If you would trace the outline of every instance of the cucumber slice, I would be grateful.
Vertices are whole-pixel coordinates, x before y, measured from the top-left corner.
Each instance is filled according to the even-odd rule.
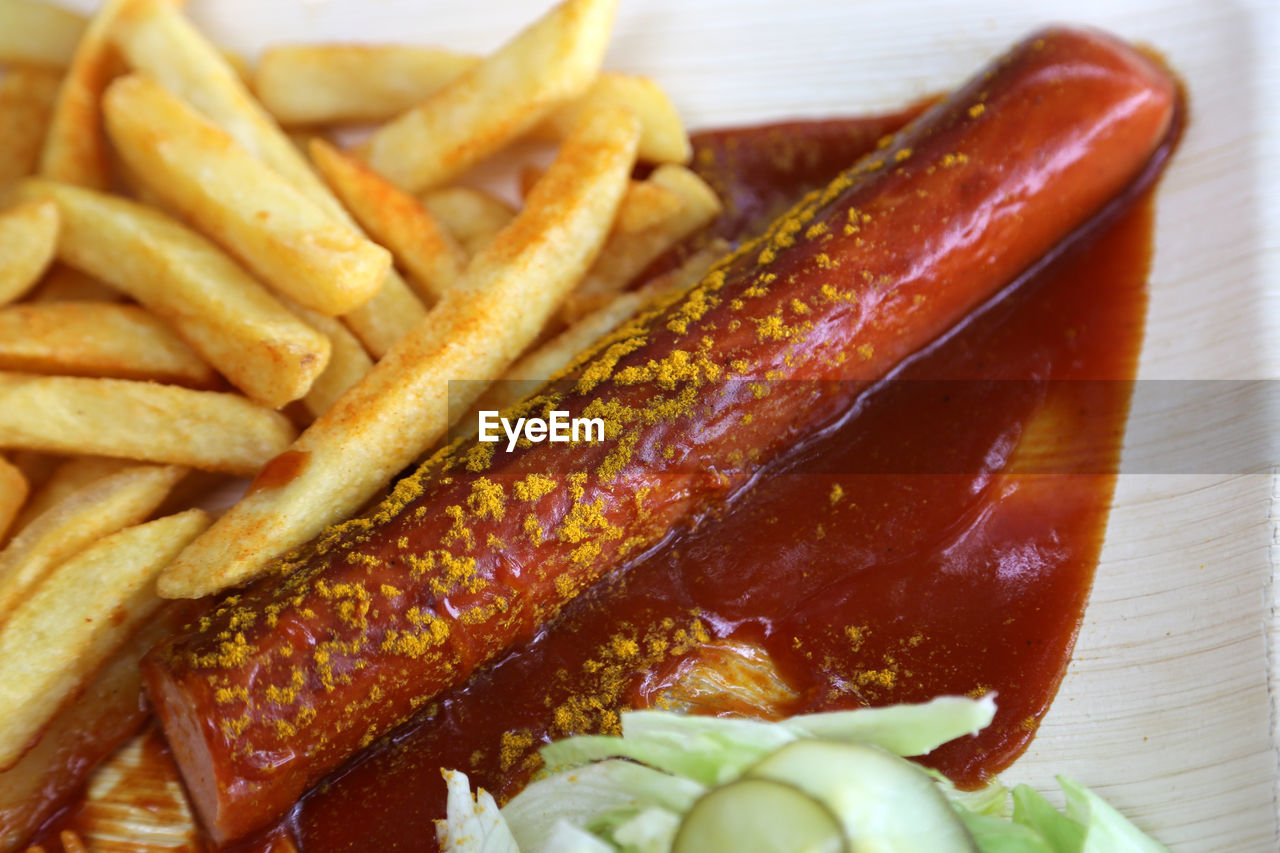
[[[840,822],[825,806],[792,785],[765,779],[744,779],[735,781],[710,791],[697,800],[683,819],[672,845],[671,853],[848,853]]]
[[[793,785],[825,804],[840,820],[850,852],[857,853],[976,853],[976,844],[955,811],[929,776],[907,761],[872,745],[801,739],[783,747],[756,763],[742,778],[768,779]]]

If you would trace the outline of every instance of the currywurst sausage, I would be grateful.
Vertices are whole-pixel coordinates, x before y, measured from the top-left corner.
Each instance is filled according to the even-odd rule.
[[[272,573],[153,651],[143,667],[147,688],[199,813],[216,841],[238,837],[278,819],[304,791],[351,756],[524,638],[595,581],[726,499],[781,453],[841,417],[865,387],[945,332],[1058,244],[1134,180],[1172,127],[1178,87],[1156,63],[1107,35],[1058,27],[1033,35],[823,189],[812,194],[690,289],[618,330],[507,417],[548,416],[554,409],[605,422],[605,438],[563,443],[457,441],[405,480],[372,513],[334,528],[276,565]]]

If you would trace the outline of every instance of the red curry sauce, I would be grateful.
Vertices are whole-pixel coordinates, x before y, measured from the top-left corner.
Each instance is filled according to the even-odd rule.
[[[501,799],[514,795],[538,766],[536,748],[551,738],[616,728],[618,710],[649,705],[669,687],[708,639],[746,639],[765,648],[787,687],[776,714],[925,700],[936,695],[998,693],[999,712],[991,728],[938,750],[926,761],[968,786],[1011,763],[1027,747],[1063,676],[1087,598],[1111,500],[1114,469],[1142,334],[1152,222],[1152,201],[1145,189],[1117,203],[1064,251],[899,371],[896,379],[867,394],[840,425],[802,448],[710,521],[682,534],[586,593],[528,644],[431,704],[419,718],[376,744],[300,802],[284,826],[303,852],[434,848],[433,820],[444,815],[441,766],[461,769]],[[823,183],[910,116],[792,125],[786,135],[759,129],[699,136],[697,166],[735,200],[719,233],[736,237],[798,192]],[[782,139],[793,154],[814,139],[789,185],[775,147]]]

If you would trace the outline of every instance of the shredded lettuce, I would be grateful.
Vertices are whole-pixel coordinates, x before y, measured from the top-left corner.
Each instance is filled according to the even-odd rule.
[[[578,736],[550,744],[540,751],[549,770],[499,811],[491,796],[481,790],[474,798],[465,774],[445,771],[449,797],[446,820],[437,823],[443,853],[670,853],[685,816],[705,792],[735,782],[763,759],[794,740],[873,744],[899,756],[923,755],[949,740],[976,733],[990,723],[996,709],[992,698],[941,697],[929,703],[800,716],[779,722],[692,716],[656,711],[624,712],[621,736]],[[1165,853],[1167,849],[1143,833],[1094,793],[1070,778],[1058,776],[1067,804],[1062,813],[1034,790],[1022,784],[1010,791],[996,779],[979,791],[960,791],[939,773],[927,771],[958,816],[975,849],[983,853]]]

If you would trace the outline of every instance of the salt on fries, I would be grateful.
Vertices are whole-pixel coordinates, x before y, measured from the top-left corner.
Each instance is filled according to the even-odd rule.
[[[139,306],[82,302],[41,302],[0,307],[0,370],[147,380],[210,390],[218,386],[217,373],[160,319]]]
[[[21,530],[0,554],[0,620],[32,589],[41,583],[50,570],[97,540],[144,520],[158,507],[173,487],[188,472],[179,466],[133,465],[70,490]]]
[[[304,156],[255,99],[226,58],[183,18],[170,0],[132,0],[119,19],[115,32],[116,43],[130,66],[149,75],[219,127],[337,221],[354,227],[354,220],[328,190]],[[377,294],[343,318],[372,355],[379,358],[425,314],[425,308],[393,268],[386,273]]]
[[[286,449],[296,433],[287,417],[235,394],[192,390],[175,386],[126,380],[37,375],[0,372],[0,447],[16,447],[54,453],[90,453],[181,465],[247,476],[256,473],[269,459]]]
[[[0,211],[0,306],[20,297],[38,281],[52,261],[57,243],[59,220],[57,207],[48,201],[38,201],[18,205],[8,210]]]
[[[162,597],[198,597],[253,580],[272,558],[363,508],[405,466],[428,451],[485,390],[485,382],[452,383],[451,379],[539,381],[662,292],[681,287],[707,253],[640,291],[622,292],[637,271],[719,210],[690,171],[689,139],[667,95],[652,80],[599,70],[617,0],[566,0],[487,58],[419,47],[301,46],[270,51],[256,71],[200,36],[171,0],[107,0],[90,20],[31,0],[0,0],[0,63],[14,63],[0,79],[0,851],[10,851],[46,818],[38,792],[82,785],[80,752],[96,762],[140,725],[138,660],[191,609]],[[521,136],[556,143],[557,157],[530,185],[520,211],[487,191],[450,182]],[[260,478],[221,519],[188,508],[229,475]],[[364,149],[343,152],[313,126],[384,120]],[[579,319],[556,336],[562,306],[572,293]],[[638,158],[659,166],[642,182],[629,178]],[[491,385],[486,399],[499,399],[520,383]]]
[[[387,484],[391,476],[441,438],[448,428],[450,405],[465,409],[473,383],[448,383],[452,377],[495,378],[534,340],[565,294],[581,277],[602,246],[633,165],[639,123],[628,113],[613,108],[591,115],[569,138],[521,213],[469,266],[463,279],[429,315],[328,412],[320,417],[291,448],[292,479],[251,491],[177,559],[160,578],[161,595],[196,598],[255,577],[273,557],[314,537],[327,525],[350,516]]]
[[[327,44],[323,45],[286,45],[264,51],[253,77],[254,88],[264,105],[284,126],[298,126],[383,122],[413,108],[482,62],[480,58],[429,47]],[[624,106],[636,115],[642,127],[636,158],[650,163],[687,163],[693,151],[682,121],[666,92],[652,79],[605,70],[582,95],[554,109],[529,131],[532,137],[551,141],[563,138],[583,112],[606,105]]]
[[[49,573],[42,584],[10,613],[0,628],[0,706],[11,709],[0,735],[0,770],[12,767],[65,699],[87,679],[163,603],[154,593],[155,578],[171,558],[210,522],[207,514],[197,508],[182,513],[131,527],[96,542]]]
[[[131,74],[112,83],[104,98],[106,123],[112,143],[125,162],[156,195],[241,260],[253,272],[279,292],[308,307],[332,316],[350,311],[367,301],[379,288],[391,261],[388,252],[329,216],[262,161],[257,159],[227,134],[148,77]]]
[[[63,74],[55,70],[19,66],[6,70],[0,80],[0,188],[33,172],[37,165]],[[6,32],[4,23],[0,21],[0,33]],[[0,4],[0,17],[3,17],[4,6]]]
[[[467,260],[463,250],[444,227],[417,199],[401,190],[361,163],[320,139],[312,139],[309,147],[313,160],[336,194],[353,213],[362,226],[393,253],[398,264],[406,270],[421,296],[431,304],[438,302],[456,283]]]
[[[412,193],[443,184],[533,127],[553,109],[583,93],[595,79],[606,48],[617,0],[568,0],[490,56],[410,110],[378,129],[361,150],[372,167]]]
[[[248,396],[271,406],[280,406],[304,394],[325,366],[329,351],[328,340],[301,321],[214,244],[164,214],[134,202],[75,187],[32,179],[20,187],[21,196],[56,201],[62,222],[58,246],[59,258],[128,294],[171,325],[190,346]]]

